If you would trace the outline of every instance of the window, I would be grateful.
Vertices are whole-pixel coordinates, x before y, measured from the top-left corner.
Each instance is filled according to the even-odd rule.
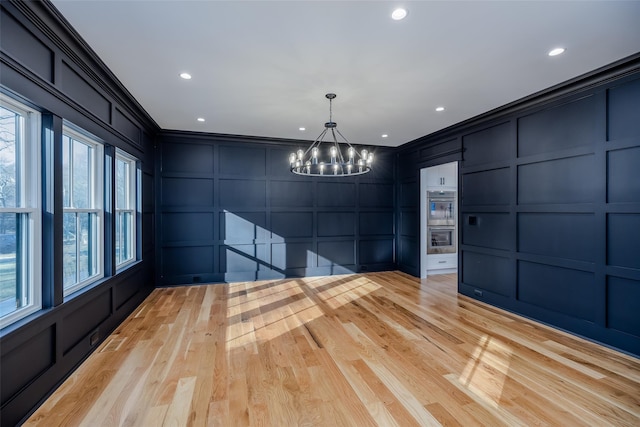
[[[8,97],[0,94],[0,328],[8,325],[40,309],[41,305],[41,247],[40,170],[40,114]]]
[[[136,244],[135,246],[136,231],[135,227],[136,223],[136,159],[117,149],[116,154],[115,179],[115,252],[116,268],[120,268],[136,260]]]
[[[63,287],[65,296],[104,276],[103,261],[103,190],[104,186],[103,163],[103,146],[93,138],[78,129],[65,124],[63,131],[63,258]]]

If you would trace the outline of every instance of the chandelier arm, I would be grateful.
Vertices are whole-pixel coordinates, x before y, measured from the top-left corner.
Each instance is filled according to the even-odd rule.
[[[341,167],[345,163],[343,155],[341,150],[340,149],[335,132],[338,129],[332,128],[331,127],[331,131],[333,138],[335,147],[336,147],[338,159],[341,165]],[[339,130],[338,133],[339,135]]]
[[[362,158],[361,154],[356,150],[344,135],[342,135],[340,131],[336,128],[336,132],[342,137],[349,147],[354,149],[354,151],[359,158]]]

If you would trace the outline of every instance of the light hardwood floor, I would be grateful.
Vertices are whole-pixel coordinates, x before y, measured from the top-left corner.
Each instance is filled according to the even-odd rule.
[[[640,425],[640,364],[639,360],[456,294],[456,275],[434,276],[422,281],[396,271],[353,275],[155,289],[150,296],[29,419],[26,425],[57,426],[188,426],[347,426],[390,425],[498,426],[539,425],[570,426]]]

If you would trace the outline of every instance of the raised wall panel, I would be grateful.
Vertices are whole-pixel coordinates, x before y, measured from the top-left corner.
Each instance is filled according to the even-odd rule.
[[[457,138],[453,138],[444,141],[429,145],[429,146],[424,148],[419,151],[419,156],[422,158],[428,158],[438,156],[459,149],[459,142]]]
[[[113,119],[113,126],[122,133],[135,143],[139,145],[141,142],[141,128],[137,125],[117,108],[116,107]]]
[[[359,207],[394,207],[394,199],[393,184],[366,184],[364,183],[359,185]]]
[[[310,212],[273,212],[271,215],[271,229],[273,237],[288,238],[309,238],[313,237],[313,214]]]
[[[83,305],[78,307],[63,319],[62,340],[63,352],[67,352],[76,344],[107,319],[111,314],[111,291],[108,290],[92,298]]]
[[[211,273],[214,273],[214,250],[212,246],[196,246],[194,247],[166,247],[162,249],[162,261],[161,263],[162,273],[165,277],[170,276],[176,276]]]
[[[2,354],[2,363],[0,363],[0,401],[3,405],[20,390],[50,367],[55,363],[55,326],[51,326],[34,334],[20,345],[8,352]]]
[[[0,14],[0,40],[2,44],[2,50],[6,52],[12,57],[27,67],[33,72],[48,82],[53,82],[53,51],[43,43],[3,8]]]
[[[349,182],[318,182],[316,196],[317,206],[322,207],[352,207],[356,206],[356,188],[355,183]]]
[[[640,78],[612,88],[608,90],[608,134],[609,140],[615,140],[632,137],[636,137],[640,136]]]
[[[275,243],[271,245],[271,264],[273,268],[282,270],[298,268],[309,268],[315,266],[316,255],[313,251],[313,245],[309,242],[302,242],[300,243]]]
[[[270,233],[266,225],[266,212],[223,212],[220,216],[220,239],[235,242],[252,242],[255,238],[260,240],[270,238]],[[196,222],[196,225],[200,223]]]
[[[406,236],[417,236],[420,231],[418,227],[419,222],[419,213],[414,210],[405,210],[400,212],[400,218],[401,216],[400,225],[400,234]]]
[[[393,239],[386,239],[384,240],[361,240],[359,244],[359,252],[360,250],[359,260],[361,264],[390,264],[394,262],[393,252],[394,248]]]
[[[162,204],[165,206],[189,206],[193,207],[200,206],[212,206],[214,203],[214,185],[213,180],[209,179],[167,178],[169,177],[162,177]]]
[[[297,148],[289,147],[281,147],[273,146],[269,148],[268,165],[268,173],[270,177],[280,179],[294,179],[298,177],[292,173],[289,168],[289,157],[290,153],[297,151]],[[309,142],[305,142],[304,144],[301,144],[299,148],[307,148]]]
[[[65,91],[70,97],[84,108],[90,111],[105,123],[110,123],[111,113],[111,103],[103,96],[83,77],[67,64],[64,61],[60,70],[61,79],[60,80],[61,89]]]
[[[418,206],[419,200],[419,184],[414,181],[409,182],[405,182],[400,184],[400,207],[411,207]]]
[[[221,272],[228,273],[249,272],[253,273],[259,270],[270,268],[269,257],[267,251],[267,245],[228,245],[221,248],[220,255],[220,266]]]
[[[462,229],[462,244],[491,248],[495,249],[510,250],[514,249],[512,230],[513,228],[511,215],[508,213],[464,213],[462,217],[461,225]]]
[[[401,165],[398,169],[398,175],[401,180],[405,180],[408,178],[416,178],[419,176],[419,172],[416,171],[417,165],[417,160],[419,157],[419,152],[415,151],[410,151],[398,154],[398,165]]]
[[[117,310],[125,303],[135,296],[139,289],[144,285],[142,275],[141,273],[137,273],[131,278],[134,280],[123,280],[118,282],[114,287],[114,304]]]
[[[355,264],[355,260],[354,241],[320,241],[318,244],[318,266],[321,267],[337,265],[342,266],[351,265]]]
[[[607,217],[607,263],[614,266],[640,269],[640,213],[626,214],[620,214],[610,213]]]
[[[211,213],[166,213],[162,214],[162,236],[163,242],[198,241],[214,239],[214,215]]]
[[[419,268],[417,264],[419,260],[419,249],[420,247],[418,239],[408,238],[400,236],[398,239],[399,252],[398,253],[398,264],[415,269]],[[419,274],[416,269],[416,274]]]
[[[612,151],[607,153],[607,199],[609,203],[640,203],[640,146],[631,148]]]
[[[155,186],[154,177],[152,174],[144,173],[142,175],[142,191],[143,203],[142,209],[146,212],[150,211],[154,211],[155,207]]]
[[[224,175],[256,176],[264,176],[266,173],[266,149],[254,147],[245,147],[219,146],[219,172]]]
[[[518,119],[518,153],[520,157],[550,152],[592,144],[597,137],[596,128],[596,106],[593,95],[552,108],[543,110]]]
[[[167,173],[213,174],[214,169],[214,158],[213,147],[209,145],[199,144],[177,143],[164,143],[162,146],[162,172]]]
[[[640,281],[610,276],[607,279],[607,327],[638,337],[640,337]]]
[[[510,201],[510,191],[511,187],[510,168],[502,168],[472,173],[462,174],[462,206],[508,205]]]
[[[595,283],[594,273],[523,261],[519,261],[518,270],[518,300],[573,317],[590,321],[595,321],[596,307],[600,304]]]
[[[318,220],[317,227],[317,233],[318,237],[349,236],[355,235],[356,215],[352,212],[319,212],[317,215]]]
[[[314,191],[313,182],[309,181],[271,181],[270,186],[270,201],[271,207],[313,207],[314,203]]]
[[[238,208],[264,208],[266,205],[266,183],[261,180],[220,179],[219,182],[219,197],[218,201],[221,209],[228,209],[232,211]]]
[[[394,217],[392,212],[361,212],[359,218],[359,231],[360,235],[393,235],[393,221]]]
[[[509,159],[511,154],[511,128],[510,123],[503,123],[483,130],[466,135],[462,138],[463,144],[463,166],[466,167],[495,162],[503,161]]]
[[[599,177],[594,172],[596,168],[595,159],[593,155],[580,156],[522,165],[518,166],[518,203],[523,204],[556,204],[591,203],[595,201],[599,183]]]
[[[154,221],[155,217],[153,213],[143,213],[142,218],[142,230],[143,248],[150,248],[154,247],[155,243],[155,226]]]
[[[392,182],[394,178],[394,164],[395,156],[393,152],[380,150],[373,147],[369,147],[374,154],[374,160],[372,170],[366,175],[362,177],[365,180],[387,181]]]
[[[466,250],[462,252],[462,274],[464,282],[468,285],[499,294],[505,296],[512,296],[515,280],[515,273],[512,262],[508,258],[473,252]]]
[[[598,255],[596,243],[597,229],[597,223],[593,214],[566,213],[519,213],[518,218],[518,229],[519,251],[528,253],[575,260],[594,262]]]

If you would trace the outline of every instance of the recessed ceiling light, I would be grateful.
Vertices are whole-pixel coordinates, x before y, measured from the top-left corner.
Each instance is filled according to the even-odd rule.
[[[388,134],[382,134],[381,137],[383,138],[387,138],[388,136]]]
[[[439,107],[436,107],[435,111],[440,112],[444,111],[446,109],[442,106],[437,106]]]
[[[407,11],[405,9],[401,8],[397,8],[392,12],[391,16],[393,20],[400,20],[404,19],[407,15]]]
[[[299,131],[304,131],[307,129],[304,127],[299,127]]]
[[[548,56],[556,56],[561,54],[565,52],[565,48],[555,48],[548,52]]]
[[[192,78],[192,76],[188,73],[184,72],[180,74],[180,77],[183,79],[188,80]]]
[[[205,119],[201,117],[200,117],[196,119],[198,120],[196,121],[201,122],[205,122]]]

